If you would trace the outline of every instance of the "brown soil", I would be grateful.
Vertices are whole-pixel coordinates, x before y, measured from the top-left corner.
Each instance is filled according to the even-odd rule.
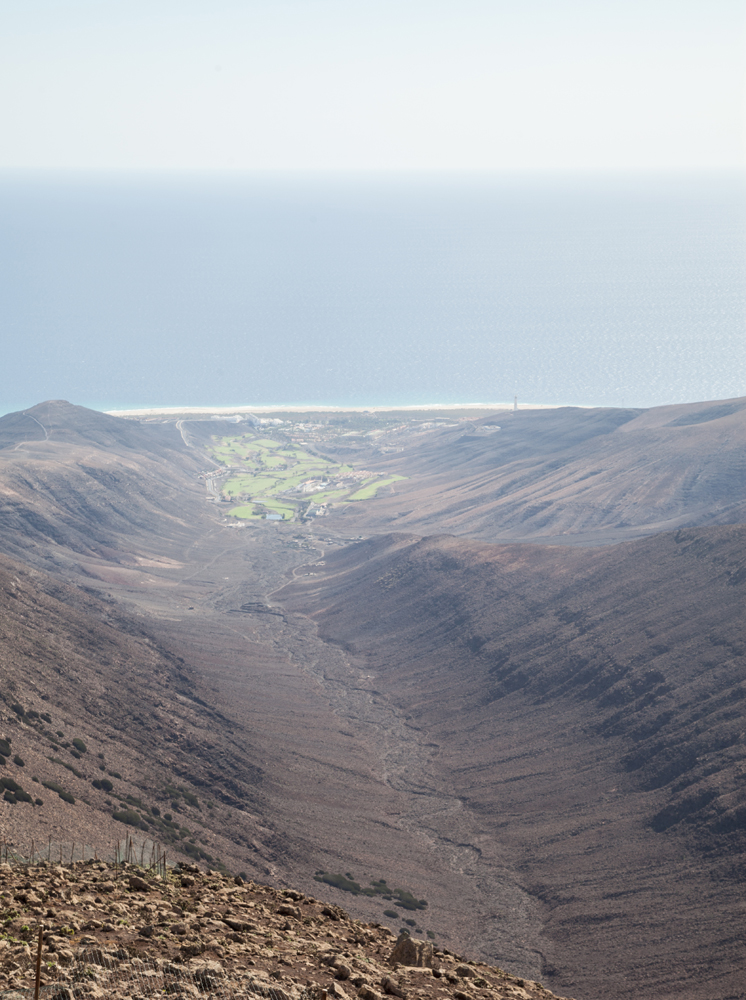
[[[637,963],[651,962],[646,990],[687,992],[705,974],[710,988],[739,993],[744,946],[730,931],[739,918],[746,843],[746,749],[743,732],[746,529],[742,526],[684,531],[609,549],[571,549],[530,546],[487,546],[455,539],[388,536],[331,554],[275,596],[289,609],[312,614],[326,640],[341,645],[366,673],[377,696],[396,707],[434,750],[415,780],[459,801],[463,810],[450,822],[452,840],[472,847],[474,877],[503,865],[520,874],[519,883],[541,906],[542,937],[535,939],[559,989],[581,992],[581,986],[622,996],[635,993],[629,977],[629,941],[635,941]],[[491,919],[482,921],[479,949],[490,954],[496,927],[511,920],[499,904]],[[428,818],[431,833],[446,839],[449,824]]]
[[[439,1000],[550,1000],[554,996],[540,984],[511,976],[500,969],[464,959],[412,938],[412,945],[395,950],[396,940],[388,929],[354,920],[342,909],[289,889],[282,894],[273,888],[186,866],[161,878],[133,865],[116,866],[93,862],[68,866],[0,866],[5,935],[0,939],[0,967],[8,988],[34,988],[37,928],[43,926],[42,985],[58,984],[62,997],[87,995],[129,998],[135,990],[145,995],[161,995],[162,984],[171,996],[268,996],[275,1000],[325,998],[379,1000],[386,994],[406,999],[409,995]],[[151,993],[144,970],[150,970],[154,988]],[[409,966],[401,959],[417,959]]]

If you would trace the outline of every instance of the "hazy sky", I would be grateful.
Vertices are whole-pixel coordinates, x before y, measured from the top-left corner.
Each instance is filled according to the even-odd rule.
[[[744,0],[0,0],[0,168],[299,169],[734,168],[744,165]]]

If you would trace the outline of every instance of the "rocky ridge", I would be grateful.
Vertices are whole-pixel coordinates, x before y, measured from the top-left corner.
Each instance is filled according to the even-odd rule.
[[[539,983],[511,976],[501,969],[465,959],[402,934],[397,940],[387,928],[354,920],[344,910],[290,889],[281,890],[186,864],[160,875],[136,865],[91,861],[72,864],[0,865],[0,906],[3,914],[0,941],[0,971],[12,992],[34,987],[38,928],[42,927],[42,994],[64,1000],[86,996],[110,998],[166,992],[177,998],[213,993],[237,997],[261,996],[276,1000],[353,1000],[382,1000],[383,996],[441,1000],[549,1000],[553,995]]]

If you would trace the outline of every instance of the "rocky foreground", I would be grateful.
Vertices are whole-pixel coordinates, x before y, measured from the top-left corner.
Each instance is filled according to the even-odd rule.
[[[187,865],[161,876],[134,865],[111,866],[97,860],[65,866],[50,865],[18,866],[0,865],[0,990],[34,990],[40,926],[42,930],[41,981],[43,997],[65,1000],[81,997],[147,997],[165,992],[175,998],[210,994],[238,997],[262,996],[275,1000],[353,1000],[383,1000],[383,996],[464,1000],[549,1000],[553,995],[539,983],[516,978],[500,969],[460,957],[404,935],[397,940],[388,928],[351,919],[345,911],[292,890],[279,890]]]

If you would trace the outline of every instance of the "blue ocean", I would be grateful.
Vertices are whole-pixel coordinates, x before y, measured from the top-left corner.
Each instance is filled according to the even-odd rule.
[[[377,406],[498,402],[618,406],[643,406],[746,395],[746,183],[743,176],[401,175],[6,175],[0,177],[0,413],[22,408],[52,397],[102,409],[166,406],[302,405]]]

